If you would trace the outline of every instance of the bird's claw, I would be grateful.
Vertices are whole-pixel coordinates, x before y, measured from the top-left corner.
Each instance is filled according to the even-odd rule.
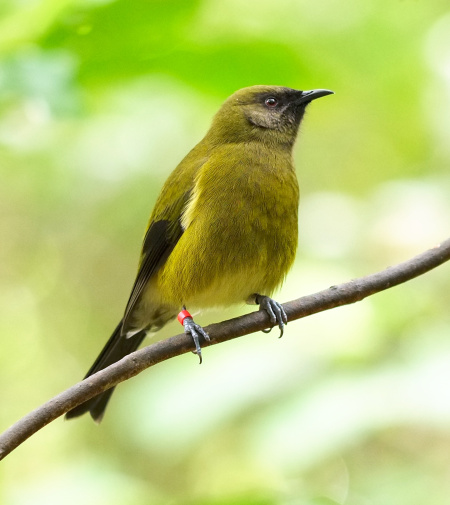
[[[183,321],[184,330],[186,334],[190,335],[194,341],[195,349],[194,353],[198,355],[200,365],[202,362],[202,358],[201,347],[199,341],[199,335],[201,335],[206,341],[210,341],[210,338],[207,332],[199,325],[194,322],[192,318],[186,317]]]
[[[280,330],[280,334],[279,338],[283,337],[284,331],[284,327],[288,321],[287,315],[282,305],[268,296],[257,295],[256,299],[256,303],[259,304],[259,310],[265,310],[269,316],[270,322],[274,325],[278,325]],[[268,334],[272,328],[263,331]]]

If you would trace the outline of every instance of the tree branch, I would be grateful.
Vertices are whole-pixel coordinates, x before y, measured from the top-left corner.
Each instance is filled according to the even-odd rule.
[[[184,334],[180,334],[148,346],[132,353],[116,363],[76,384],[39,407],[25,416],[0,435],[0,459],[2,459],[33,434],[63,414],[100,393],[138,374],[148,368],[166,360],[193,350],[193,340]],[[450,260],[450,238],[437,246],[407,261],[374,274],[344,283],[284,304],[289,321],[299,319],[325,310],[359,301],[366,297],[410,280]],[[211,338],[211,342],[203,342],[203,347],[217,344],[270,327],[267,314],[261,310],[217,324],[210,325],[206,329]]]

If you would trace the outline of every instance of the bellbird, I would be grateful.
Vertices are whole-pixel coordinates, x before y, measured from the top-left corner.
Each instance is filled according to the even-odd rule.
[[[230,305],[244,301],[256,304],[268,313],[271,323],[278,325],[282,334],[287,317],[281,305],[269,296],[282,282],[294,260],[297,244],[297,223],[299,191],[291,152],[306,108],[311,101],[333,93],[324,89],[302,91],[276,86],[253,86],[238,90],[227,99],[214,117],[211,127],[201,142],[189,152],[169,177],[164,185],[151,215],[143,243],[137,276],[122,319],[89,371],[87,377],[110,365],[137,349],[147,333],[154,333],[177,316],[186,333],[191,335],[201,362],[200,336],[209,341],[209,336],[193,319],[186,308],[197,309]],[[89,411],[95,421],[100,422],[114,387],[67,412],[66,418],[76,417]]]

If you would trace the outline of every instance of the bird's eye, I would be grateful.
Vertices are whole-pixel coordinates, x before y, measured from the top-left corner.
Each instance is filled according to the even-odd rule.
[[[270,97],[265,100],[265,105],[269,108],[273,108],[277,106],[278,105],[278,101],[277,99],[273,97]]]

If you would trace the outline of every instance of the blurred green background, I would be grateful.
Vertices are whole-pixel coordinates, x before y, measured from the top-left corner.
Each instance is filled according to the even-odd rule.
[[[302,191],[299,251],[296,264],[277,299],[286,301],[405,260],[447,238],[450,230],[450,9],[448,1],[268,0],[1,0],[0,15],[0,430],[83,377],[121,315],[135,274],[141,239],[149,214],[162,183],[184,154],[201,139],[221,102],[237,88],[255,84],[278,84],[302,89],[329,88],[337,93],[310,106],[295,152]],[[356,304],[289,324],[283,340],[260,333],[206,350],[201,368],[192,354],[158,365],[119,387],[100,427],[86,417],[69,423],[59,419],[31,438],[0,464],[0,503],[8,505],[72,504],[329,505],[443,505],[450,494],[450,266],[446,265],[418,279]],[[250,310],[248,306],[202,314],[202,325],[234,316]],[[160,333],[163,338],[181,330],[173,324]]]

